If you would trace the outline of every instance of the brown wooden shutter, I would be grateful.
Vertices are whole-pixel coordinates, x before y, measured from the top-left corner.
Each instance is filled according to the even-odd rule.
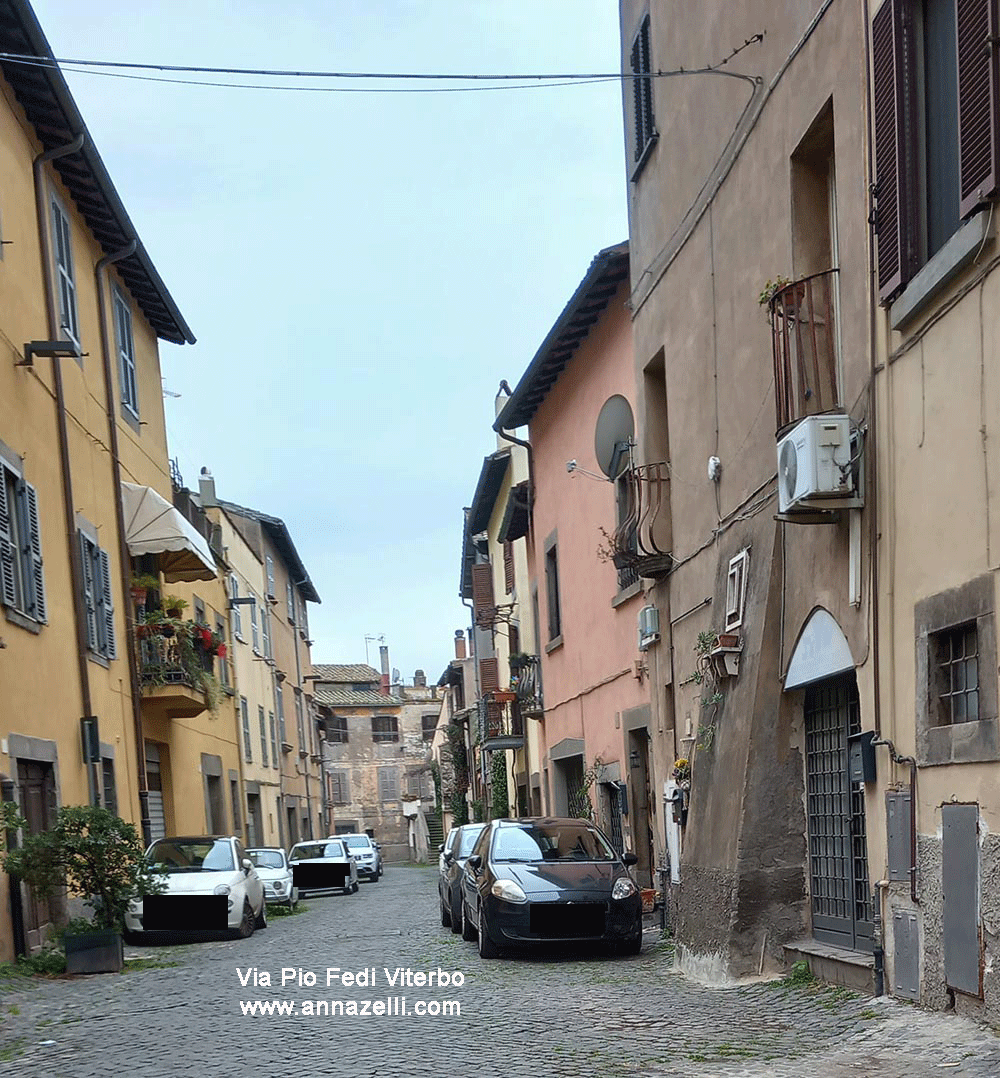
[[[505,540],[503,547],[504,576],[505,584],[505,590],[507,594],[511,594],[514,589],[514,580],[515,574],[513,545],[510,540]]]
[[[487,563],[472,565],[472,582],[474,615],[477,625],[487,625],[492,623],[494,619],[496,606],[494,596],[491,564]]]
[[[499,677],[498,660],[495,658],[484,658],[480,660],[480,691],[482,694],[495,691],[499,689]]]
[[[960,183],[960,214],[964,218],[997,190],[998,124],[998,53],[996,39],[998,31],[997,0],[957,0],[958,106]]]
[[[872,21],[873,78],[875,142],[879,294],[881,300],[886,300],[906,282],[909,239],[907,232],[907,172],[903,140],[905,131],[905,108],[903,68],[904,46],[903,11],[905,0],[885,0]]]

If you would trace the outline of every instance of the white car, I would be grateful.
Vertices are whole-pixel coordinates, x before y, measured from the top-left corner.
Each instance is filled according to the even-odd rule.
[[[295,844],[289,852],[288,861],[292,867],[294,880],[300,897],[317,894],[329,894],[339,890],[344,894],[355,894],[359,888],[357,862],[348,854],[343,841],[335,839],[308,840]]]
[[[146,852],[146,858],[156,879],[162,882],[162,892],[134,902],[125,919],[126,933],[131,936],[152,931],[228,930],[243,938],[251,936],[256,928],[266,928],[266,905],[263,884],[239,839],[233,836],[165,837],[152,843]]]
[[[294,884],[292,868],[283,849],[279,848],[251,848],[246,851],[248,858],[252,861],[264,887],[266,902],[287,905],[290,909],[294,908],[299,896]]]
[[[360,876],[364,877],[374,882],[378,882],[383,873],[381,847],[376,843],[365,833],[349,833],[330,837],[341,839],[346,845],[349,853],[356,860]]]

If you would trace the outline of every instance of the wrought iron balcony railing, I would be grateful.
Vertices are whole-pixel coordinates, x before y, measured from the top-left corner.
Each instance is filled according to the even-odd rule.
[[[517,696],[521,714],[524,718],[541,716],[544,711],[541,685],[539,656],[524,656],[516,669],[512,668],[511,675],[512,686]]]
[[[669,466],[665,461],[630,467],[621,478],[627,485],[627,501],[618,526],[610,538],[612,560],[619,572],[619,587],[624,589],[640,577],[656,577],[666,575],[672,564],[671,554],[659,545],[664,534],[669,534]]]
[[[518,698],[516,692],[495,690],[484,694],[480,702],[480,717],[482,741],[483,748],[487,750],[512,749],[522,748],[524,741],[523,719]]]
[[[838,269],[832,269],[787,284],[774,293],[768,303],[772,335],[777,430],[779,434],[806,416],[840,409],[838,367],[837,301],[836,292]]]

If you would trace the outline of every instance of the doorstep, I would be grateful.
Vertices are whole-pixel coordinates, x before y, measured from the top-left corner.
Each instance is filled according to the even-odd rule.
[[[840,985],[871,994],[874,992],[874,958],[872,954],[839,947],[808,938],[791,941],[783,946],[787,968],[800,961],[805,961],[813,975],[821,980]]]

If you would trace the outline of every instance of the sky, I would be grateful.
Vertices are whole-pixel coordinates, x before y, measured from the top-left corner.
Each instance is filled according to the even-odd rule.
[[[379,636],[406,682],[419,667],[435,682],[453,655],[454,632],[470,623],[458,594],[463,515],[472,498],[484,456],[495,450],[494,401],[501,378],[515,385],[599,250],[628,237],[620,83],[436,93],[375,93],[402,83],[292,80],[297,85],[346,85],[362,92],[314,93],[171,84],[66,71],[67,82],[143,243],[198,341],[195,346],[160,345],[170,452],[192,490],[203,465],[213,472],[219,497],[282,518],[323,602],[309,609],[314,663],[378,662]],[[581,73],[619,71],[618,14],[612,0],[284,0],[32,0],[56,57],[207,66],[296,70],[450,73]]]

